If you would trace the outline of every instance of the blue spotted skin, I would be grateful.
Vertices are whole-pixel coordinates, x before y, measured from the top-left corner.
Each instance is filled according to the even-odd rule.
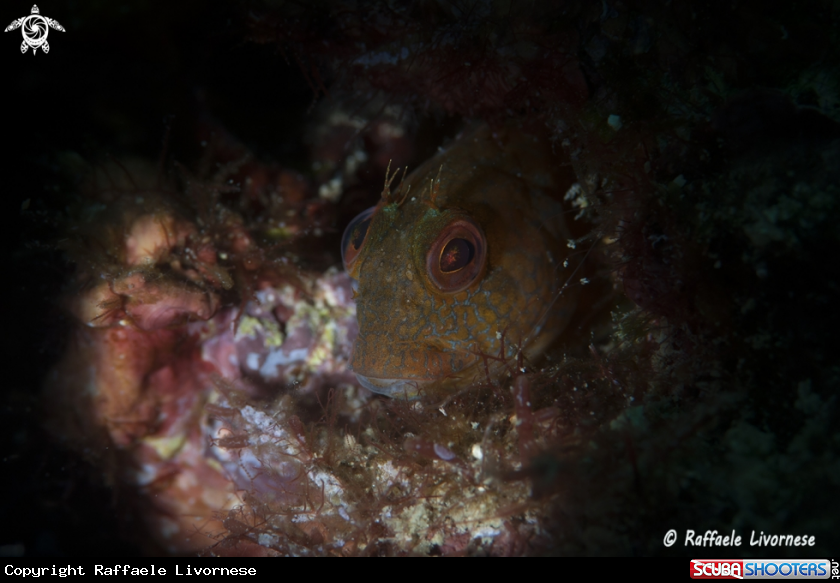
[[[411,187],[401,204],[383,198],[368,228],[367,237],[349,273],[358,282],[357,305],[359,332],[351,365],[363,385],[379,393],[411,398],[424,394],[441,394],[463,384],[484,379],[486,372],[482,355],[499,356],[504,338],[505,358],[515,358],[520,346],[529,357],[535,357],[564,329],[577,300],[568,290],[558,294],[567,274],[562,266],[569,250],[562,209],[547,193],[562,195],[571,185],[557,169],[560,163],[546,141],[511,127],[494,134],[484,125],[457,139],[453,145],[422,165],[406,179],[400,194]],[[471,286],[456,293],[443,293],[433,283],[426,271],[427,252],[442,230],[457,217],[469,217],[486,234],[486,268]],[[490,375],[498,374],[503,367],[493,363]]]

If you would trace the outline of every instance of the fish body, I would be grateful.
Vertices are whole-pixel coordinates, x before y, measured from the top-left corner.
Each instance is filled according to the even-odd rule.
[[[345,267],[357,283],[357,313],[359,328],[351,364],[361,384],[374,392],[407,399],[442,392],[498,374],[521,350],[529,359],[539,355],[567,324],[577,303],[573,288],[563,287],[569,270],[562,267],[570,250],[562,206],[557,201],[573,182],[546,140],[512,127],[494,133],[485,125],[466,133],[407,177],[394,194],[387,179],[382,201],[349,224],[342,245]]]

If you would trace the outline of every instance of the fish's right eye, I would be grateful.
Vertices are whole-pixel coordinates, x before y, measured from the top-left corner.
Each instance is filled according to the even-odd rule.
[[[349,224],[343,233],[341,244],[341,252],[345,268],[349,270],[355,261],[362,249],[368,233],[370,224],[374,213],[377,207],[372,207],[357,215]]]

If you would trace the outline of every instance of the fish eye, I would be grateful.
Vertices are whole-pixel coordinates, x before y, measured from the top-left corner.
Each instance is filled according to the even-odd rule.
[[[473,284],[482,275],[486,257],[486,240],[479,226],[468,218],[459,218],[444,227],[430,248],[427,257],[427,271],[432,282],[442,291],[450,293],[459,292]]]
[[[371,221],[376,207],[371,207],[358,215],[349,223],[342,236],[341,247],[342,259],[346,269],[350,268],[358,256],[365,242]]]
[[[440,268],[442,273],[454,273],[468,266],[473,259],[475,254],[475,247],[468,239],[457,238],[449,241],[444,247],[441,252],[440,261]]]

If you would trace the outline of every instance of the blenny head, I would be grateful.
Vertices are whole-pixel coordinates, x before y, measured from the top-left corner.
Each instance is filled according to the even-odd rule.
[[[360,214],[348,225],[341,242],[344,266],[357,283],[358,335],[351,364],[361,384],[372,391],[396,397],[412,398],[478,379],[487,372],[481,355],[511,358],[520,350],[531,356],[538,355],[565,326],[575,305],[572,293],[555,302],[561,285],[558,264],[563,262],[567,236],[561,207],[548,196],[549,191],[565,192],[570,184],[558,184],[557,161],[544,141],[512,128],[492,136],[488,127],[479,127],[421,166],[391,195],[389,176],[380,203]]]

